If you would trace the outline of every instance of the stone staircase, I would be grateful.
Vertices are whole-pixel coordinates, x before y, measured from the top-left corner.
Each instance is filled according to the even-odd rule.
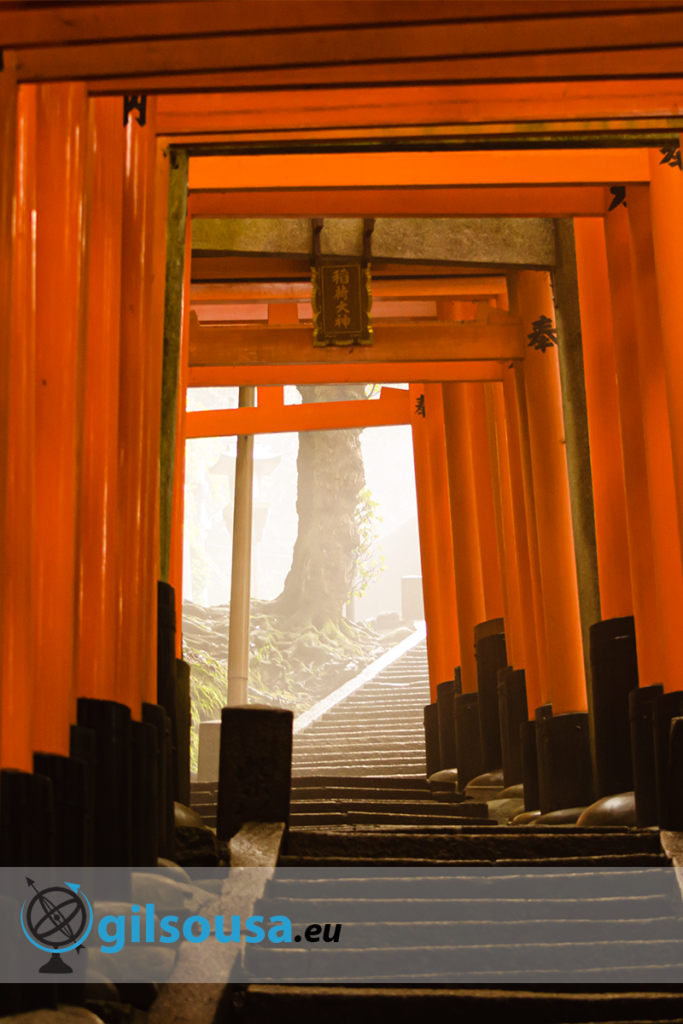
[[[398,1024],[426,1011],[436,1020],[456,1015],[459,1021],[523,1019],[531,1024],[581,1024],[622,1021],[676,1021],[683,1024],[680,985],[683,981],[683,907],[673,871],[656,870],[670,865],[657,830],[624,827],[510,826],[489,818],[487,805],[454,793],[432,793],[425,777],[423,707],[430,700],[424,641],[295,735],[289,835],[278,866],[306,869],[305,875],[271,878],[255,912],[288,916],[301,936],[310,921],[343,923],[344,943],[337,945],[250,946],[243,964],[255,983],[229,986],[225,996],[235,1020],[247,1024],[314,1019],[372,1024],[386,1012]],[[464,986],[452,985],[455,964]],[[331,882],[330,869],[341,869]]]

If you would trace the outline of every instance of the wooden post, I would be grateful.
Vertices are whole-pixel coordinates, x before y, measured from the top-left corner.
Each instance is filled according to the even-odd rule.
[[[573,221],[570,217],[555,220],[556,265],[553,274],[554,295],[557,308],[558,355],[560,372],[567,461],[581,620],[586,679],[590,672],[589,649],[589,627],[601,618],[596,536],[582,340],[582,333]]]
[[[504,376],[502,394],[509,464],[511,497],[514,533],[514,542],[517,562],[523,654],[522,661],[525,672],[528,711],[531,718],[544,699],[540,670],[540,651],[545,651],[545,635],[539,584],[540,631],[538,628],[532,576],[520,446],[520,438],[514,374],[514,368],[508,368]]]
[[[683,550],[683,265],[680,250],[683,221],[683,172],[680,167],[680,148],[678,152],[678,163],[673,158],[669,163],[662,159],[659,151],[652,149],[650,153],[650,196],[654,250],[670,421],[673,464],[678,516],[679,541]]]
[[[117,569],[118,547],[117,518],[118,496],[119,352],[121,308],[121,221],[123,186],[123,130],[120,98],[97,98],[92,101],[92,134],[91,139],[93,166],[91,228],[90,235],[88,329],[79,553],[78,658],[78,696],[113,700],[116,694],[117,604]]]
[[[160,480],[160,579],[169,581],[171,554],[171,540],[174,493],[174,474],[177,463],[175,455],[179,378],[182,373],[180,359],[182,346],[184,273],[187,227],[187,178],[189,162],[187,150],[173,148],[170,153],[165,289],[164,334],[161,413]],[[184,438],[179,438],[179,443],[184,444]]]
[[[177,392],[173,486],[173,499],[171,541],[171,553],[169,569],[169,581],[176,593],[176,657],[182,658],[182,600],[183,578],[184,502],[185,472],[186,422],[186,409],[188,378],[188,358],[190,303],[191,253],[191,219],[187,217],[185,229],[185,248],[183,280],[182,318],[179,363],[179,379]]]
[[[589,427],[601,612],[604,620],[633,614],[633,605],[621,435],[620,431],[616,368],[604,229],[601,218],[577,218],[574,222],[578,283],[581,313],[587,411]]]
[[[235,477],[231,588],[228,660],[228,706],[247,705],[248,699],[249,651],[250,596],[251,582],[251,549],[253,482],[253,435],[240,435],[237,439],[237,452]],[[255,387],[241,387],[239,391],[239,407],[253,407],[255,403]]]
[[[84,187],[88,104],[87,89],[83,83],[40,84],[37,103],[36,414],[35,508],[36,622],[36,678],[42,682],[41,697],[34,705],[34,750],[69,755],[69,722],[76,722],[76,652],[78,472],[82,441],[85,356],[87,337],[87,309],[84,299],[86,224],[87,213]]]
[[[443,423],[443,407],[436,402],[438,385],[410,384],[411,418],[416,484],[418,519],[425,614],[427,629],[427,648],[432,701],[436,701],[438,684],[453,677],[453,671],[458,663],[459,651],[457,647],[457,615],[455,605],[455,588],[449,511],[444,525],[439,516],[442,509],[437,492],[441,488],[441,503],[444,494],[448,495],[448,481],[445,446],[445,429],[441,430],[442,460],[438,450],[438,430],[429,429],[428,419],[430,414],[437,427]]]
[[[154,128],[155,99],[147,97],[145,127],[140,126],[135,115],[131,115],[125,130],[124,176],[122,225],[121,325],[119,423],[119,610],[117,672],[117,700],[130,707],[134,718],[140,718],[142,701],[156,703],[156,581],[155,570],[158,548],[154,546],[155,501],[158,478],[158,444],[159,414],[154,418],[150,390],[153,385],[160,386],[153,378],[155,359],[152,325],[152,280],[156,140]]]
[[[505,607],[496,518],[496,507],[492,472],[485,398],[482,384],[475,384],[468,392],[468,407],[477,510],[479,540],[484,590],[486,619],[504,617]]]
[[[605,216],[606,249],[612,312],[622,442],[632,589],[640,686],[661,682],[663,674],[663,661],[657,605],[656,575],[649,496],[641,395],[639,380],[640,366],[633,300],[633,282],[629,253],[628,214],[624,207],[618,207]]]
[[[680,641],[681,623],[683,619],[683,573],[679,538],[670,428],[660,313],[659,309],[648,188],[644,186],[629,186],[627,212],[629,227],[633,291],[639,362],[639,372],[654,558],[655,564],[663,664],[663,683],[665,692],[680,689],[683,672],[683,646]]]
[[[538,539],[551,693],[554,714],[585,711],[587,704],[583,650],[567,467],[564,446],[564,433],[557,347],[553,345],[543,349],[528,347],[525,363],[530,442],[538,529]],[[553,306],[548,273],[522,270],[518,275],[520,312],[524,322],[525,332],[531,334],[539,329],[539,321],[553,325]]]
[[[457,592],[457,607],[461,676],[463,692],[475,692],[477,688],[477,674],[474,650],[474,626],[486,619],[478,530],[478,525],[467,404],[467,390],[474,385],[466,383],[442,384],[454,563]]]
[[[11,319],[9,305],[0,330],[11,323],[11,336],[6,347],[9,358],[7,378],[11,383],[8,399],[6,515],[3,525],[8,542],[2,575],[5,595],[5,616],[2,646],[2,701],[0,719],[0,765],[32,772],[32,735],[35,674],[34,597],[34,464],[35,454],[35,310],[36,86],[23,86],[19,92],[18,102]]]

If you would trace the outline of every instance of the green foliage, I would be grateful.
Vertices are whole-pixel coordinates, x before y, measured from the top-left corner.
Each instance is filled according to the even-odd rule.
[[[215,659],[199,649],[192,637],[187,637],[183,644],[183,658],[190,666],[190,694],[193,713],[191,733],[191,770],[197,772],[199,728],[199,722],[220,718],[221,710],[227,703],[227,675],[226,664]]]
[[[349,596],[359,598],[365,594],[369,586],[381,577],[385,564],[385,559],[377,543],[379,536],[378,524],[382,522],[382,517],[376,513],[380,503],[374,499],[367,485],[359,493],[359,498],[355,513],[355,523],[359,536],[359,544],[354,557]]]

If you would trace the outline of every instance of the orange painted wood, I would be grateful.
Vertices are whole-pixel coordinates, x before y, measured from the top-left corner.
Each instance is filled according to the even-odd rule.
[[[492,475],[486,407],[483,385],[477,384],[469,388],[467,393],[468,415],[472,453],[480,551],[486,620],[504,616],[503,584],[499,556],[494,490]]]
[[[200,142],[209,134],[233,141],[242,140],[259,129],[264,140],[284,139],[285,133],[304,128],[308,137],[332,139],[338,137],[364,138],[372,131],[396,137],[410,137],[420,133],[448,137],[457,132],[469,137],[506,136],[563,132],[565,138],[573,132],[593,133],[641,128],[672,128],[680,115],[678,82],[676,78],[639,78],[634,80],[546,81],[541,92],[536,83],[460,83],[446,80],[455,65],[447,60],[440,63],[444,73],[440,84],[395,85],[378,90],[364,84],[350,89],[342,69],[327,68],[328,80],[316,69],[305,69],[306,78],[316,77],[320,87],[316,90],[291,88],[274,91],[210,92],[212,76],[204,76],[203,94],[174,92],[159,97],[158,131],[173,138]],[[276,73],[261,72],[224,72],[213,79],[227,83],[238,78],[245,84],[275,85]],[[423,69],[404,64],[406,81],[422,76]],[[280,82],[302,75],[302,69],[280,69]],[[155,87],[173,90],[173,80],[160,80]],[[91,90],[106,89],[108,83],[90,82]],[[369,68],[370,78],[379,79],[378,68]],[[176,90],[187,83],[176,78]],[[428,71],[436,72],[437,62],[432,62]]]
[[[120,101],[114,97],[93,99],[93,170],[89,265],[88,341],[83,455],[82,512],[80,532],[78,690],[80,696],[110,700],[117,698],[117,654],[118,596],[117,587],[118,531],[117,526],[119,435],[119,350],[121,307],[121,231],[124,143]]]
[[[499,362],[463,362],[407,363],[376,363],[344,365],[334,364],[323,366],[319,364],[287,366],[196,366],[188,368],[188,386],[195,387],[224,386],[236,386],[343,383],[401,383],[413,381],[449,381],[500,380],[504,371]]]
[[[522,635],[522,663],[525,670],[528,713],[532,718],[535,708],[543,704],[544,696],[540,672],[540,650],[544,653],[545,664],[545,632],[540,591],[540,566],[539,571],[539,593],[540,625],[537,625],[537,607],[534,599],[524,486],[520,442],[519,423],[514,374],[514,369],[509,368],[503,377],[503,403],[504,407],[514,534],[514,544],[517,563]]]
[[[528,348],[525,363],[525,374],[531,455],[533,474],[550,687],[554,714],[585,711],[587,706],[583,651],[564,434],[560,378],[556,346],[544,351]],[[518,275],[520,311],[527,329],[531,332],[533,322],[543,315],[553,320],[553,304],[548,273],[522,270]]]
[[[651,154],[651,174],[650,197],[655,260],[671,435],[674,477],[678,515],[679,540],[683,546],[683,326],[681,319],[681,306],[683,299],[683,266],[680,253],[680,230],[683,223],[683,173],[675,166],[661,163],[661,155],[653,150]]]
[[[474,652],[474,626],[485,620],[484,592],[478,530],[478,524],[472,450],[469,425],[467,391],[473,385],[460,383],[442,384],[454,564],[457,594],[457,612],[462,686],[463,692],[477,692],[477,673]]]
[[[369,2],[362,5],[330,2],[313,7],[308,0],[261,0],[257,8],[236,0],[224,0],[220,4],[198,0],[187,2],[151,2],[128,2],[125,6],[93,4],[60,4],[51,9],[11,9],[0,12],[0,31],[7,47],[36,44],[77,43],[108,39],[138,39],[195,35],[199,24],[203,35],[254,30],[333,26],[343,23],[356,25],[441,20],[480,20],[488,18],[551,14],[577,15],[585,13],[585,3],[562,0],[516,2],[512,0],[489,0],[485,3],[462,0],[422,0],[417,18],[415,5],[409,0],[398,0],[389,7],[386,3]],[[594,0],[592,9],[601,11],[678,7],[676,0]]]
[[[421,278],[398,280],[374,279],[372,283],[372,299],[385,298],[401,299],[406,298],[435,299],[455,296],[472,300],[506,293],[506,279],[502,276],[470,277]],[[312,288],[310,281],[281,282],[255,281],[227,281],[218,283],[192,283],[190,291],[191,305],[233,302],[302,302],[311,300]]]
[[[285,154],[249,156],[195,156],[190,158],[189,189],[321,188],[435,185],[488,186],[607,184],[613,183],[615,163],[619,168],[620,181],[641,183],[649,180],[648,150],[644,149],[567,149],[563,150],[528,150],[485,152],[419,152],[403,154],[399,160],[394,153],[343,153]]]
[[[600,593],[601,615],[605,619],[633,614],[633,606],[621,434],[611,307],[607,298],[609,286],[603,222],[576,218],[574,225],[582,331],[587,410],[589,427]]]
[[[499,559],[502,569],[503,594],[507,657],[509,665],[524,667],[524,651],[521,602],[514,524],[507,433],[502,385],[486,385],[485,390],[487,418],[495,498]]]
[[[680,624],[683,619],[683,570],[679,537],[665,371],[651,224],[649,196],[647,187],[635,187],[628,190],[628,213],[634,301],[638,347],[643,425],[648,473],[648,484],[658,599],[663,666],[663,683],[666,691],[678,690],[683,672],[683,651],[680,641]]]
[[[343,429],[374,426],[405,424],[410,421],[409,397],[406,391],[393,388],[382,389],[380,398],[372,401],[354,401],[319,403],[287,406],[269,403],[264,407],[262,403],[262,395],[259,391],[259,407],[191,412],[186,413],[186,438],[331,429]],[[278,389],[273,387],[264,389],[266,393]]]
[[[63,754],[69,754],[69,723],[76,720],[76,655],[78,464],[82,441],[83,411],[81,403],[87,334],[84,253],[85,240],[84,173],[88,99],[84,85],[77,83],[40,86],[37,102],[37,122],[36,399],[35,523],[36,679],[41,681],[40,697],[34,705],[34,749]]]
[[[17,143],[17,88],[11,55],[5,55],[4,69],[0,74],[0,308],[9,312],[12,301],[14,201]],[[6,314],[0,317],[0,508],[7,508],[8,466],[11,415],[11,383],[13,341],[11,316]],[[7,565],[13,543],[8,524],[3,517],[0,521],[0,642],[4,647],[7,628],[6,616],[11,613],[11,603],[6,593]],[[0,764],[5,765],[3,752],[0,746]]]
[[[626,209],[618,207],[604,220],[617,375],[626,498],[626,505],[634,615],[635,621],[640,686],[662,681],[664,670],[656,582],[656,566],[654,552],[641,393],[639,384],[640,366],[633,294],[634,287],[629,251],[628,215]]]
[[[177,405],[175,457],[173,487],[173,501],[171,535],[171,548],[169,574],[169,583],[174,588],[176,600],[176,657],[182,657],[182,614],[184,518],[186,413],[188,378],[189,374],[188,359],[189,334],[191,250],[191,221],[188,216],[186,226],[181,340],[179,360],[179,376]]]
[[[602,216],[605,209],[603,188],[599,186],[555,186],[502,188],[493,186],[483,189],[462,187],[448,188],[356,189],[307,189],[282,191],[275,189],[194,192],[189,195],[189,208],[192,215],[201,217],[222,216],[250,217],[263,216],[317,217],[426,216],[532,216],[551,217],[574,216]]]
[[[373,325],[374,344],[367,346],[313,348],[313,326],[207,325],[201,327],[195,317],[191,317],[189,358],[190,366],[303,364],[318,363],[322,365],[363,363],[457,360],[507,360],[524,358],[524,342],[519,321],[492,309],[489,322],[472,320],[458,323],[420,321]]]
[[[120,385],[119,398],[119,611],[117,673],[117,699],[130,707],[135,718],[139,718],[142,696],[157,688],[149,679],[150,665],[156,645],[156,629],[150,629],[156,598],[156,580],[150,570],[156,559],[149,519],[157,510],[149,508],[149,481],[153,458],[158,459],[158,446],[153,456],[150,442],[159,426],[151,421],[150,376],[156,362],[151,336],[153,227],[154,223],[153,192],[155,173],[156,141],[153,126],[154,104],[148,99],[146,127],[141,128],[134,117],[129,121],[125,134],[122,236]]]
[[[410,384],[410,398],[420,549],[425,615],[427,630],[427,648],[431,698],[436,701],[436,688],[439,683],[453,677],[458,655],[453,649],[453,638],[457,629],[457,615],[455,611],[454,572],[447,576],[449,566],[448,551],[451,550],[450,569],[453,565],[451,544],[446,545],[446,536],[450,542],[450,527],[444,536],[439,519],[440,506],[437,500],[437,491],[440,486],[447,489],[447,471],[445,463],[445,437],[441,461],[426,421],[418,412],[418,399],[421,394],[427,399],[429,386],[433,389],[439,385]],[[439,477],[439,469],[446,475]]]
[[[141,76],[205,72],[217,69],[273,70],[285,65],[325,68],[348,65],[346,80],[368,81],[367,65],[380,64],[385,81],[405,81],[398,71],[403,64],[418,61],[422,82],[431,80],[426,62],[443,60],[444,53],[453,58],[450,78],[477,80],[528,80],[535,77],[580,77],[622,77],[637,73],[646,55],[651,59],[642,71],[652,75],[653,48],[670,47],[674,52],[683,40],[680,13],[675,10],[634,13],[617,12],[563,18],[560,31],[554,19],[531,17],[518,21],[512,33],[507,21],[451,22],[412,25],[409,33],[402,24],[384,24],[382,28],[345,26],[321,32],[304,26],[301,31],[180,37],[175,39],[104,41],[81,46],[23,47],[17,50],[17,70],[21,81],[116,77],[124,80]]]
[[[0,729],[0,762],[2,766],[32,771],[33,710],[35,687],[34,576],[34,469],[35,447],[35,336],[36,314],[35,271],[36,177],[36,86],[24,86],[19,91],[17,111],[16,186],[13,231],[13,262],[11,316],[6,318],[12,329],[11,342],[7,347],[10,363],[7,377],[10,382],[7,448],[7,485],[4,526],[8,542],[2,572],[5,608],[2,648],[2,675]]]

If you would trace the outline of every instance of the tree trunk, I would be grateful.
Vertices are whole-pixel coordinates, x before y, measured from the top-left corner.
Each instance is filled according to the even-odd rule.
[[[340,625],[344,605],[348,598],[359,536],[355,518],[359,495],[365,482],[359,429],[301,432],[299,436],[297,510],[299,521],[291,568],[286,578],[281,595],[269,604],[269,611],[284,616],[300,626],[312,625],[320,630],[329,623]],[[365,385],[299,386],[304,403],[334,400],[365,399]]]

